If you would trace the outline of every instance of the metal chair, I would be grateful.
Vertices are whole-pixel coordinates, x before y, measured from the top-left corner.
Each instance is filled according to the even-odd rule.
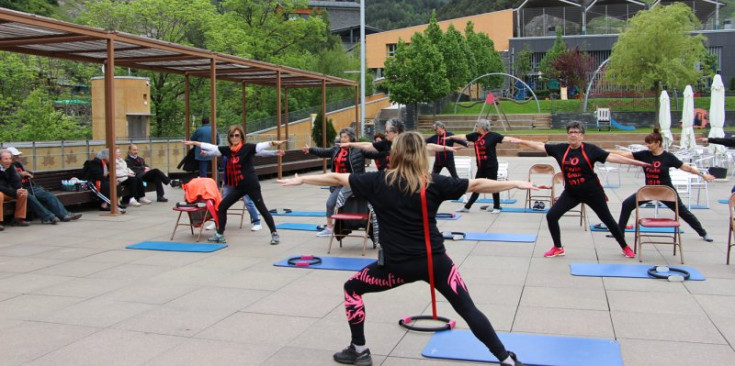
[[[536,191],[526,190],[526,201],[525,206],[530,209],[533,201],[544,201],[552,205],[554,200],[553,179],[555,172],[555,170],[553,166],[549,164],[534,164],[529,168],[528,181],[530,181],[537,185],[544,185],[552,188],[547,193],[541,193],[542,191]]]
[[[338,204],[335,208],[335,212],[331,217],[334,221],[334,227],[331,234],[327,253],[330,253],[333,242],[335,238],[339,241],[340,247],[342,247],[342,240],[346,237],[357,237],[363,239],[363,247],[362,256],[366,255],[367,241],[371,236],[372,224],[372,212],[366,200],[351,196],[351,192],[345,193],[344,187],[338,198]],[[362,235],[350,234],[354,231],[361,231]],[[344,198],[344,202],[339,201]]]
[[[509,174],[508,170],[509,166],[509,162],[507,161],[499,161],[498,164],[498,170],[497,181],[508,181],[509,179]],[[510,190],[506,190],[505,192],[508,198],[509,200],[510,198]]]
[[[563,172],[559,172],[554,174],[553,181],[554,191],[553,189],[554,195],[552,205],[557,201],[562,191],[563,191],[564,183]],[[586,207],[584,203],[580,203],[580,209],[573,209],[567,212],[567,214],[573,214],[570,216],[575,216],[575,214],[580,217],[580,224],[586,232],[588,229],[588,223],[586,215]],[[557,191],[556,186],[561,186],[561,189]],[[558,195],[556,194],[558,191]]]
[[[676,256],[678,246],[680,256],[681,264],[684,264],[683,254],[680,231],[679,229],[680,225],[678,210],[678,199],[676,191],[670,187],[659,185],[648,185],[640,188],[636,194],[636,217],[635,240],[635,251],[639,257],[641,263],[643,258],[642,253],[643,238],[647,239],[646,244],[664,244],[673,245],[673,255]],[[674,218],[656,218],[642,217],[640,205],[645,201],[674,202]],[[673,234],[651,233],[643,233],[639,230],[643,227],[656,228],[673,228]],[[669,241],[654,241],[653,238],[669,238]]]
[[[735,193],[732,193],[729,199],[729,210],[730,214],[729,225],[728,244],[726,264],[730,265],[730,254],[732,249],[735,245],[735,241],[733,239],[735,236]]]
[[[179,214],[172,233],[170,240],[174,240],[173,239],[179,226],[186,226],[190,228],[191,234],[193,237],[195,228],[198,228],[198,232],[196,241],[199,242],[201,239],[202,232],[205,226],[208,221],[214,221],[214,216],[210,214],[210,210],[214,211],[214,205],[212,200],[207,200],[205,205],[185,206],[179,207],[177,206],[173,207],[173,211],[179,212]],[[188,219],[188,223],[180,223],[182,216],[186,212]]]

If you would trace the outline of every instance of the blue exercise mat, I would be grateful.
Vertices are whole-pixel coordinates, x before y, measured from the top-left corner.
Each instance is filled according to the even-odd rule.
[[[669,227],[657,228],[651,227],[641,227],[641,232],[646,233],[673,233],[675,228]],[[590,230],[594,232],[609,232],[608,228],[600,228],[595,225],[590,225]],[[635,232],[635,228],[626,228],[625,232]],[[680,228],[679,231],[680,233],[684,233],[684,230]]]
[[[449,214],[441,213],[437,213],[436,218],[438,220],[457,220],[463,216],[460,214],[455,213]]]
[[[316,224],[300,223],[281,223],[276,226],[276,229],[283,230],[292,230],[311,231],[315,231],[315,232],[319,231]]]
[[[521,207],[502,207],[500,212],[521,213],[548,213],[549,209],[537,210],[531,208]]]
[[[536,241],[537,236],[534,234],[526,234],[504,233],[479,233],[467,232],[462,240],[469,241],[489,241],[512,242],[523,242],[532,243]]]
[[[167,251],[188,252],[213,252],[228,247],[226,244],[198,244],[182,242],[168,242],[146,241],[136,244],[127,246],[126,249],[149,250]]]
[[[271,215],[276,216],[291,216],[298,217],[296,216],[305,217],[326,217],[326,212],[324,211],[292,211],[290,212],[284,213],[282,214],[271,212]]]
[[[517,354],[519,360],[527,365],[562,366],[623,366],[620,345],[616,340],[516,333],[506,333],[498,332],[498,336],[506,348]],[[423,357],[481,362],[499,362],[481,342],[468,330],[458,330],[436,332],[432,337],[422,352]]]
[[[727,199],[720,199],[719,198],[718,203],[723,204],[729,204],[729,200]]]
[[[481,198],[481,199],[476,200],[476,203],[485,203],[490,204],[494,203],[494,200],[492,199]],[[501,199],[500,202],[502,204],[513,204],[517,202],[517,200],[515,199]],[[466,203],[459,200],[452,200],[452,202],[459,203]]]
[[[274,263],[274,266],[295,268],[316,269],[335,270],[354,271],[358,271],[377,260],[373,258],[357,258],[339,257],[317,256],[323,261],[319,264],[302,267],[288,264],[288,258],[278,262]]]
[[[579,276],[606,277],[617,277],[640,278],[655,279],[649,276],[647,272],[653,265],[643,264],[607,264],[585,263],[574,263],[570,265],[570,271],[572,275]],[[689,280],[696,281],[704,281],[706,277],[692,267],[680,266],[668,266],[671,268],[678,268],[683,269],[690,273]]]

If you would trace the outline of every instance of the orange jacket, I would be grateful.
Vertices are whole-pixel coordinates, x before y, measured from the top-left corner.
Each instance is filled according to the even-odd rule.
[[[215,181],[210,178],[194,178],[182,186],[185,191],[185,198],[187,202],[192,203],[201,199],[208,200],[213,200],[215,208],[218,208],[222,198],[221,194]]]

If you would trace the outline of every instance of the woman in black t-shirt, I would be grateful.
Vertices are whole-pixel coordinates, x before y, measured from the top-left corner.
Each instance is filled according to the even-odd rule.
[[[282,185],[309,184],[327,186],[340,185],[350,187],[355,195],[367,199],[373,206],[380,224],[380,242],[384,250],[384,264],[372,263],[353,276],[344,285],[345,306],[352,337],[351,345],[334,355],[335,361],[342,363],[371,365],[372,360],[364,337],[365,309],[362,297],[365,293],[386,291],[404,284],[419,281],[428,282],[428,262],[425,229],[429,232],[428,237],[431,248],[436,288],[468,324],[473,333],[501,361],[501,365],[522,365],[512,352],[506,350],[486,316],[473,304],[466,286],[452,261],[445,252],[442,235],[436,225],[436,212],[443,201],[457,198],[467,192],[493,193],[513,188],[524,189],[535,189],[531,183],[520,181],[505,181],[501,182],[485,179],[465,180],[429,173],[428,156],[423,137],[415,132],[408,132],[396,137],[392,152],[391,167],[388,171],[359,174],[344,174],[332,173],[279,180]],[[425,194],[427,218],[423,216],[422,190]]]
[[[642,166],[649,164],[606,152],[595,145],[583,143],[585,128],[581,123],[574,121],[566,125],[568,143],[554,144],[545,144],[541,142],[516,139],[510,139],[514,143],[518,143],[537,150],[545,152],[556,159],[560,166],[565,179],[565,188],[561,195],[547,213],[547,222],[554,244],[552,248],[543,255],[547,257],[565,256],[565,250],[561,244],[559,220],[564,214],[581,203],[587,204],[609,229],[622,249],[624,255],[629,258],[634,258],[636,253],[626,244],[624,235],[617,225],[607,206],[607,198],[598,178],[594,171],[594,163],[598,161],[602,163],[609,162]]]
[[[715,138],[711,138],[705,137],[699,139],[700,142],[713,144],[722,145],[729,148],[735,148],[735,137],[730,136],[732,137]],[[731,193],[735,193],[735,185],[731,188]]]
[[[469,141],[474,143],[475,154],[477,165],[477,169],[476,178],[485,178],[497,180],[498,170],[498,165],[496,145],[505,141],[509,141],[510,137],[504,136],[495,132],[490,131],[490,122],[484,119],[480,119],[475,126],[475,132],[465,135],[457,135],[447,136],[447,139],[451,139],[457,141]],[[493,193],[493,208],[489,210],[492,214],[499,214],[501,209],[500,204],[500,193]],[[473,193],[468,201],[463,208],[456,211],[458,212],[469,212],[470,208],[479,197],[479,193]]]
[[[227,211],[232,205],[244,196],[248,195],[266,222],[271,232],[271,245],[279,244],[280,240],[279,235],[276,230],[274,220],[264,203],[259,182],[253,162],[254,155],[270,146],[279,146],[285,141],[276,141],[262,142],[257,144],[243,143],[245,135],[242,126],[236,125],[230,127],[228,135],[229,146],[219,146],[207,143],[195,141],[184,141],[186,145],[200,146],[203,155],[220,155],[228,157],[225,168],[225,186],[235,187],[223,199],[217,208],[219,225],[215,234],[208,241],[226,243],[224,235],[227,219]]]
[[[633,152],[618,150],[613,150],[609,152],[625,157],[648,163],[651,165],[643,168],[645,176],[645,185],[664,185],[674,189],[669,172],[669,168],[676,168],[703,177],[708,183],[715,179],[713,176],[682,162],[674,155],[664,150],[662,146],[663,142],[663,138],[658,129],[654,129],[652,133],[646,136],[645,140],[648,150]],[[694,214],[684,205],[677,193],[679,210],[679,216],[693,228],[705,241],[709,242],[713,241]],[[633,194],[623,201],[619,220],[618,224],[621,230],[624,231],[630,216],[636,205],[636,194]],[[674,202],[662,202],[668,207],[673,210],[676,208]]]

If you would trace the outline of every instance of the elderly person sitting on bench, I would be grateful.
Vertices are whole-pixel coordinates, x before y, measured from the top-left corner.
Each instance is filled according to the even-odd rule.
[[[16,204],[14,214],[14,218],[11,224],[15,226],[28,226],[29,224],[25,221],[28,193],[29,192],[22,188],[20,176],[12,166],[12,155],[7,149],[0,151],[0,220],[4,219],[3,205],[5,200],[15,200]],[[0,231],[5,229],[0,223]]]

